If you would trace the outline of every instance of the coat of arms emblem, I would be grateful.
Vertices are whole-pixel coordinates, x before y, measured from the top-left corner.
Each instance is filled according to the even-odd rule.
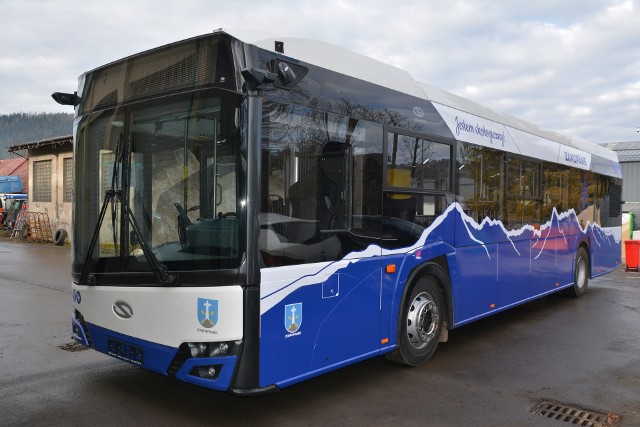
[[[205,328],[209,329],[216,325],[218,321],[218,300],[207,299],[205,298],[198,298],[198,307],[197,312],[198,320],[201,326]]]
[[[289,333],[293,333],[297,332],[300,328],[302,321],[302,303],[297,303],[293,304],[289,304],[285,306],[285,328]]]

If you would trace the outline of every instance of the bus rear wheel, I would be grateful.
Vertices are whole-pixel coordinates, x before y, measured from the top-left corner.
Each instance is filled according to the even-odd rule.
[[[588,252],[582,245],[577,251],[576,254],[574,269],[574,282],[573,287],[567,289],[568,296],[569,295],[576,298],[582,296],[587,288],[590,268],[589,267],[590,264]]]
[[[419,279],[411,290],[400,313],[398,327],[397,347],[387,355],[389,359],[395,362],[411,366],[417,366],[429,359],[435,353],[440,337],[444,321],[444,307],[442,293],[436,279],[431,276],[426,276]]]

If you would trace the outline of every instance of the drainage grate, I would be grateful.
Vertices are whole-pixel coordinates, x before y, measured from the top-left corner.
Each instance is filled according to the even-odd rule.
[[[591,427],[616,427],[620,425],[621,417],[611,413],[607,414],[603,414],[576,407],[569,406],[556,402],[543,400],[531,409],[531,413],[540,415],[548,418],[566,422],[576,426]]]
[[[58,346],[59,349],[66,351],[72,352],[76,352],[88,349],[88,347],[84,346],[84,345],[77,342],[72,342],[70,343]]]

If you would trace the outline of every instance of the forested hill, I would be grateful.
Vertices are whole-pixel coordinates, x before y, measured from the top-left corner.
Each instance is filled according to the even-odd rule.
[[[0,115],[0,159],[11,158],[15,156],[8,154],[7,148],[11,146],[39,140],[72,134],[73,120],[75,115],[64,113],[14,113],[7,115]]]

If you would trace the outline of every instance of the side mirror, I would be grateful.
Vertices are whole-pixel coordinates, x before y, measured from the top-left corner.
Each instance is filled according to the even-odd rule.
[[[286,85],[292,83],[296,78],[296,74],[289,65],[285,62],[279,62],[277,68],[277,72],[279,80]]]
[[[309,70],[305,67],[301,65],[288,62],[274,58],[269,61],[269,69],[278,76],[273,85],[282,89],[291,90],[305,77]]]
[[[51,95],[54,100],[59,104],[64,105],[71,105],[75,107],[80,103],[81,99],[77,94],[77,92],[72,93],[74,94],[66,93],[56,92]]]

